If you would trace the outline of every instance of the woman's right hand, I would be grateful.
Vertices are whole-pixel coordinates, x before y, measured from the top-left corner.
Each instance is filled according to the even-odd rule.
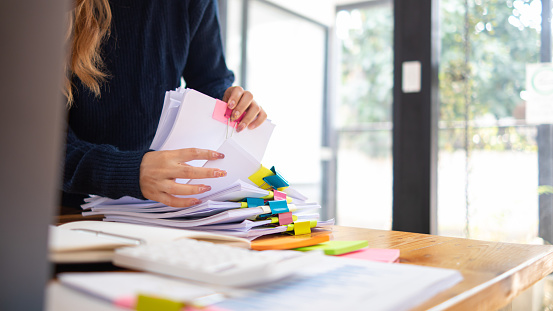
[[[213,168],[194,167],[185,163],[194,160],[213,160],[225,158],[223,154],[211,150],[192,148],[163,151],[155,151],[147,152],[143,157],[140,167],[140,186],[142,193],[145,198],[175,207],[185,207],[195,205],[202,202],[194,198],[184,198],[176,197],[176,195],[190,195],[199,194],[211,190],[211,187],[204,185],[190,185],[177,183],[175,179],[190,179],[213,178],[226,176],[226,171]]]

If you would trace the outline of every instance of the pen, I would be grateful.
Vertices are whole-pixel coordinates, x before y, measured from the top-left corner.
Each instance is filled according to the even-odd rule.
[[[116,234],[99,231],[88,229],[70,229],[72,230],[80,232],[92,234],[99,237],[103,237],[115,240],[119,240],[119,241],[136,245],[145,244],[144,240],[132,237]]]

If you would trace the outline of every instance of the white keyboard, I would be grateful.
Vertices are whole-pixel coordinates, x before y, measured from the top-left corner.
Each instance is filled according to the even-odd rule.
[[[179,239],[172,242],[120,248],[115,251],[113,263],[118,266],[139,270],[157,273],[225,286],[245,286],[269,282],[292,275],[296,270],[313,263],[322,258],[322,252],[304,252],[280,250],[268,251],[257,251],[190,239]]]

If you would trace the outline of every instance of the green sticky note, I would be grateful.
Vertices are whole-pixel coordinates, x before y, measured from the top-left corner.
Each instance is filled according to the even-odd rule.
[[[154,297],[143,295],[138,295],[137,303],[136,306],[136,310],[141,311],[181,311],[184,306],[183,302],[178,302],[162,298]]]
[[[363,248],[368,247],[368,241],[364,240],[358,241],[330,241],[322,243],[315,245],[304,247],[294,249],[300,251],[323,250],[326,255],[339,255],[355,251]]]

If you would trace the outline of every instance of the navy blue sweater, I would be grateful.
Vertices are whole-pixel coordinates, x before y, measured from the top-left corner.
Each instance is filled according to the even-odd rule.
[[[139,168],[143,156],[148,150],[156,131],[163,104],[164,93],[179,86],[182,77],[188,87],[217,98],[222,98],[224,91],[234,82],[234,77],[225,64],[218,21],[216,0],[109,0],[113,16],[111,34],[103,47],[103,56],[110,79],[101,88],[101,97],[97,98],[81,84],[77,77],[73,79],[75,99],[74,106],[69,110],[64,173],[62,206],[78,206],[86,195],[93,194],[114,198],[129,196],[143,199],[139,184]]]

